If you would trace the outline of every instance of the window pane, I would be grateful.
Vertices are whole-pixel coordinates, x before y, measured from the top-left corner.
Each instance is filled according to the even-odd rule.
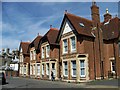
[[[52,69],[55,69],[55,63],[52,63]]]
[[[72,61],[72,67],[75,68],[76,68],[76,61]]]
[[[112,71],[115,71],[115,61],[113,59],[112,64]]]
[[[75,49],[75,43],[76,45],[75,41],[75,37],[71,37],[71,39],[72,49]]]
[[[73,75],[76,75],[76,69],[73,69]]]
[[[85,69],[83,68],[81,68],[81,75],[85,75]]]
[[[65,75],[68,75],[68,72],[66,68],[65,71]]]
[[[66,52],[68,51],[67,40],[66,38],[64,41],[63,39],[63,43],[64,47],[63,45],[63,51]]]
[[[85,65],[84,60],[80,60],[80,67],[85,67],[85,66],[84,63]]]
[[[64,75],[68,75],[68,71],[67,62],[64,62]]]

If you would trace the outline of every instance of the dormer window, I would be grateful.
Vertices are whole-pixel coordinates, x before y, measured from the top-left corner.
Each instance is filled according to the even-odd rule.
[[[84,27],[86,26],[82,23],[80,23],[78,24],[82,27]]]

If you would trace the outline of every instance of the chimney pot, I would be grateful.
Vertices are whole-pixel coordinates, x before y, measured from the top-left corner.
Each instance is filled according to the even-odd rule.
[[[50,28],[52,28],[52,25],[50,25]]]
[[[38,35],[39,37],[39,32]]]
[[[64,14],[67,14],[67,10],[65,10]]]
[[[108,8],[106,8],[106,13],[104,15],[104,21],[107,21],[113,17],[111,16],[113,15],[109,14]]]
[[[106,14],[110,13],[109,12],[107,7],[106,10]]]

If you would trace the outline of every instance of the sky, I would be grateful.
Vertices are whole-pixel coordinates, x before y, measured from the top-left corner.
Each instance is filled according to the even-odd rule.
[[[33,41],[38,34],[38,33],[43,36],[49,29],[51,24],[52,26],[52,27],[60,29],[61,23],[63,19],[64,15],[64,11],[66,10],[70,13],[74,14],[78,16],[86,18],[91,20],[91,10],[90,8],[92,3],[90,2],[26,2],[28,1],[24,2],[7,2],[7,0],[3,1],[5,2],[0,3],[0,10],[2,13],[2,18],[0,18],[0,25],[1,31],[0,29],[1,34],[0,37],[1,39],[0,44],[0,49],[5,48],[15,49],[17,48],[18,50],[21,40],[24,42],[25,41]],[[100,18],[102,22],[103,20],[103,16],[105,13],[107,7],[109,10],[109,12],[114,18],[117,14],[118,16],[118,3],[116,2],[97,2],[97,6],[99,6],[100,14]]]

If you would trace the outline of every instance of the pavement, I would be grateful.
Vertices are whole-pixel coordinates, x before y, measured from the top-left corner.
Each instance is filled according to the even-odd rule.
[[[88,83],[71,83],[59,81],[52,81],[44,80],[32,79],[28,78],[16,77],[11,77],[7,78],[7,80],[8,84],[2,85],[2,88],[13,88],[10,90],[13,90],[14,87],[14,89],[17,88],[107,88],[105,89],[110,88],[112,89],[115,90],[118,88],[118,79],[110,80],[102,80],[98,81],[97,79],[97,81],[93,81]],[[109,90],[111,90],[109,89],[107,89]],[[119,88],[120,90],[120,87]]]

